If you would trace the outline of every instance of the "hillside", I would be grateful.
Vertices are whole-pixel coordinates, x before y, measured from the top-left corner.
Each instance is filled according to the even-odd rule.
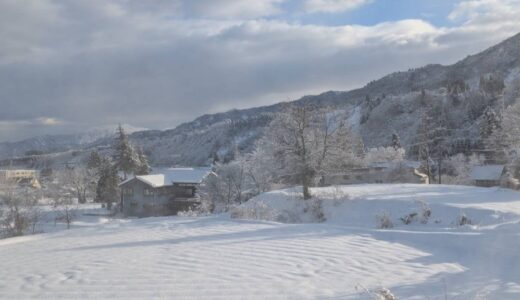
[[[451,139],[454,147],[461,143],[472,146],[479,139],[479,125],[483,111],[488,106],[497,106],[503,102],[506,106],[515,102],[520,96],[520,33],[478,54],[470,56],[452,65],[429,65],[416,69],[394,73],[372,82],[361,88],[346,92],[330,91],[319,95],[302,97],[294,103],[311,103],[340,111],[354,128],[362,137],[367,147],[379,146],[389,144],[392,132],[398,133],[404,146],[408,148],[413,145],[421,113],[435,111],[435,116],[444,118],[449,127]],[[263,130],[274,114],[283,107],[283,102],[274,105],[201,116],[193,121],[179,125],[176,129],[161,131],[157,130],[135,132],[131,137],[134,142],[142,146],[154,165],[206,165],[215,155],[224,160],[232,159],[235,149],[245,152],[252,150],[254,141],[262,135]],[[94,146],[107,145],[107,139],[86,145],[72,141],[52,142],[53,138],[48,137],[49,143],[35,143],[34,139],[14,144],[0,143],[0,158],[22,155],[27,149],[48,151],[52,149],[63,150],[75,148],[90,149]],[[498,91],[482,92],[480,85],[481,76],[503,80],[506,87]]]
[[[520,292],[519,244],[520,192],[504,189],[433,185],[359,185],[330,188],[314,188],[313,193],[322,199],[326,221],[318,224],[306,219],[302,201],[294,198],[290,190],[275,191],[261,195],[240,207],[243,212],[257,212],[258,220],[237,220],[225,215],[195,218],[187,217],[172,217],[113,220],[98,225],[81,223],[66,231],[0,240],[0,269],[5,275],[0,283],[0,298],[77,299],[129,299],[375,299],[366,294],[386,287],[399,299],[517,299]],[[428,222],[415,221],[406,226],[398,217],[418,210],[418,199],[432,208]],[[285,220],[288,224],[264,221],[275,214],[261,214],[269,210],[283,212],[284,207],[299,219]],[[387,211],[395,227],[388,229],[378,229],[376,216]],[[459,226],[456,221],[463,213],[472,221],[472,225]]]
[[[432,105],[445,116],[450,127],[452,140],[464,138],[470,144],[478,141],[480,117],[487,105],[498,105],[498,101],[492,96],[480,100],[479,89],[480,76],[494,75],[504,79],[505,87],[501,96],[507,104],[513,103],[520,95],[518,88],[520,80],[520,34],[499,44],[450,66],[432,65],[404,72],[397,72],[370,83],[362,88],[346,92],[328,92],[314,96],[305,96],[294,103],[311,103],[341,111],[352,126],[362,136],[366,146],[372,147],[390,144],[391,133],[396,132],[401,136],[402,143],[407,147],[413,144],[421,114],[426,111],[427,104]],[[235,145],[242,151],[249,151],[274,113],[283,107],[282,103],[276,105],[202,116],[191,122],[183,124],[172,130],[151,133],[143,132],[137,133],[132,136],[135,142],[143,145],[156,164],[204,164],[216,153],[225,159],[230,157]],[[468,90],[462,91],[455,88],[462,81]]]

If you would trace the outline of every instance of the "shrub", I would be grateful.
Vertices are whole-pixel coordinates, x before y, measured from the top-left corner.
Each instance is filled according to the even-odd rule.
[[[381,229],[386,229],[393,228],[394,226],[392,220],[391,222],[391,217],[389,213],[385,211],[381,214],[376,216],[377,227]]]
[[[279,212],[274,210],[263,202],[253,202],[248,205],[236,207],[232,209],[230,214],[231,218],[240,219],[250,219],[276,221],[280,219]]]
[[[374,293],[375,294],[377,298],[375,299],[386,300],[394,300],[398,299],[391,293],[391,291],[385,288],[381,288]]]
[[[402,224],[408,225],[414,222],[419,218],[421,223],[424,224],[428,223],[429,219],[430,218],[432,213],[431,209],[426,202],[425,202],[421,200],[417,200],[416,203],[420,205],[418,212],[415,211],[408,214],[400,218],[400,220],[404,223]]]
[[[408,225],[415,221],[418,213],[414,212],[400,218],[400,220],[404,223],[402,224]]]
[[[458,217],[457,221],[457,225],[462,226],[466,225],[470,225],[472,224],[472,220],[463,213],[464,214],[460,214],[462,215]]]
[[[422,207],[420,209],[421,223],[424,224],[428,223],[429,219],[430,218],[432,213],[431,209],[427,203],[421,200],[419,200],[415,201]]]
[[[357,290],[361,290],[362,293],[369,297],[369,299],[376,300],[395,300],[398,298],[394,296],[390,290],[385,288],[381,288],[376,290],[370,290],[366,288],[361,285],[358,285],[354,288]]]
[[[325,213],[324,215],[323,208],[323,200],[319,199],[313,199],[306,201],[306,206],[304,210],[304,212],[309,212],[317,223],[322,223],[326,221]]]

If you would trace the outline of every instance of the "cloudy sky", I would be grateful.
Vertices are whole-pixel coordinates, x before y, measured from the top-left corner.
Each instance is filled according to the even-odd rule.
[[[37,135],[76,132],[109,124],[124,123],[139,127],[159,129],[169,128],[203,114],[275,103],[329,90],[346,90],[359,87],[390,72],[433,63],[449,64],[494,44],[520,31],[520,0],[210,0],[0,0],[0,141],[15,140]]]

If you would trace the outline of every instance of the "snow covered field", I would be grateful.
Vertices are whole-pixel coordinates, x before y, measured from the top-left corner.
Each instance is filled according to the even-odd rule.
[[[314,219],[313,210],[305,208],[292,189],[263,194],[234,211],[232,215],[273,219],[287,222],[230,219],[227,215],[196,218],[169,217],[111,221],[103,224],[46,234],[0,240],[0,299],[27,298],[56,298],[213,299],[371,299],[363,290],[385,287],[400,299],[446,299],[489,299],[520,299],[520,193],[504,189],[430,185],[360,185],[331,188],[313,189],[314,194],[320,198],[325,223],[308,223]],[[427,206],[431,212],[427,222],[418,217],[407,226],[398,219],[413,212],[422,213]],[[393,228],[378,230],[376,216],[385,213],[392,222]],[[458,226],[458,219],[463,214],[472,221],[472,225]]]

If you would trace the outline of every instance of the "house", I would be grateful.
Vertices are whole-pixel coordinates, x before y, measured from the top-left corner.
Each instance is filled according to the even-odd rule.
[[[328,185],[351,184],[376,183],[427,183],[427,176],[419,172],[420,163],[415,161],[398,161],[396,162],[380,162],[372,163],[365,167],[353,168],[344,172],[329,175],[325,176],[323,184]]]
[[[8,170],[0,170],[0,181],[9,181],[7,180],[13,181],[21,185],[36,188],[42,188],[38,180],[38,173],[36,170],[28,169],[10,169]]]
[[[212,173],[210,168],[171,168],[160,170],[155,174],[136,176],[121,183],[119,186],[121,190],[121,205],[123,213],[127,216],[175,215],[180,211],[186,210],[200,203],[197,190],[207,176]]]
[[[473,167],[471,174],[471,178],[474,182],[476,186],[483,187],[487,187],[500,186],[502,177],[505,173],[505,169],[504,165],[484,165],[478,166]]]

